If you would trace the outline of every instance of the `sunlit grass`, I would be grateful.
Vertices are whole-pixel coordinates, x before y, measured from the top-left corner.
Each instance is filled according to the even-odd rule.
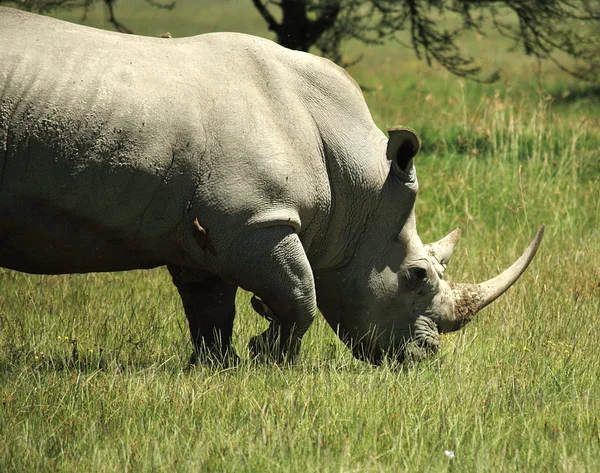
[[[317,472],[460,471],[596,471],[600,462],[600,338],[596,330],[600,320],[600,134],[597,98],[592,89],[552,70],[540,81],[531,62],[514,55],[491,61],[490,67],[508,67],[501,83],[483,85],[457,79],[438,69],[428,69],[396,45],[371,49],[355,46],[366,57],[351,70],[365,89],[366,98],[380,127],[408,124],[423,137],[423,152],[416,158],[420,189],[416,213],[423,241],[437,240],[457,226],[464,231],[447,273],[452,280],[474,282],[494,276],[518,257],[542,222],[547,233],[535,261],[519,282],[462,331],[443,336],[440,354],[419,364],[370,366],[355,360],[320,318],[304,340],[301,359],[294,366],[258,365],[247,360],[248,339],[265,328],[265,322],[250,310],[248,294],[240,293],[234,343],[243,363],[228,371],[209,366],[187,367],[190,347],[185,316],[166,270],[51,277],[0,271],[0,471],[313,471]],[[169,29],[176,37],[220,28],[266,34],[246,1],[182,3],[171,13],[143,9],[138,2],[122,3],[122,18],[139,32],[155,36]]]

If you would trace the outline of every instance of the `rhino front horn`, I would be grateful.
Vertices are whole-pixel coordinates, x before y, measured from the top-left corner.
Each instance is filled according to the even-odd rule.
[[[439,324],[440,331],[447,332],[458,330],[472,319],[475,314],[501,296],[508,288],[514,284],[525,271],[535,255],[543,238],[545,226],[543,224],[532,241],[517,261],[497,277],[478,284],[453,284],[453,301],[452,320],[443,321]]]

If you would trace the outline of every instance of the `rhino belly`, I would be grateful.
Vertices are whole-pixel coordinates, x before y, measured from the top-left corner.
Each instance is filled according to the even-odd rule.
[[[147,244],[135,235],[108,228],[98,223],[76,214],[58,209],[44,203],[24,198],[15,200],[10,209],[4,208],[0,209],[0,266],[24,272],[44,274],[55,274],[126,270],[156,267],[165,263],[158,258],[158,253],[147,248]]]

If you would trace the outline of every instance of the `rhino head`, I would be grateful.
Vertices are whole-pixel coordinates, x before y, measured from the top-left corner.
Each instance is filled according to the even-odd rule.
[[[520,258],[499,276],[478,284],[460,284],[448,283],[442,278],[460,234],[458,228],[436,243],[423,244],[417,233],[414,209],[418,186],[413,160],[420,148],[420,142],[415,133],[407,129],[391,130],[387,146],[389,171],[376,206],[351,258],[343,265],[334,269],[315,273],[318,306],[331,327],[352,350],[357,358],[378,364],[386,355],[401,360],[407,356],[420,358],[438,350],[440,333],[458,330],[471,320],[476,313],[502,295],[523,273],[535,255],[543,235],[543,226]]]

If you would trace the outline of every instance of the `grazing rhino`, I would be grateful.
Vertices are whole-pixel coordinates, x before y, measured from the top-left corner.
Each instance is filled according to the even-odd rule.
[[[411,351],[426,353],[438,350],[439,333],[457,330],[516,281],[533,258],[541,240],[543,227],[518,261],[498,277],[480,284],[450,284],[441,279],[458,236],[458,230],[434,244],[423,245],[416,231],[414,208],[418,186],[413,161],[421,145],[414,131],[402,128],[389,130],[389,139],[375,126],[359,87],[345,71],[324,58],[282,48],[271,41],[241,34],[219,33],[171,40],[123,35],[0,7],[0,266],[20,271],[49,274],[115,271],[167,266],[182,299],[196,353],[225,360],[236,357],[230,347],[238,286],[255,294],[252,306],[271,321],[270,327],[250,343],[255,355],[293,357],[319,306],[329,324],[358,357],[377,363],[387,354],[400,357]]]

